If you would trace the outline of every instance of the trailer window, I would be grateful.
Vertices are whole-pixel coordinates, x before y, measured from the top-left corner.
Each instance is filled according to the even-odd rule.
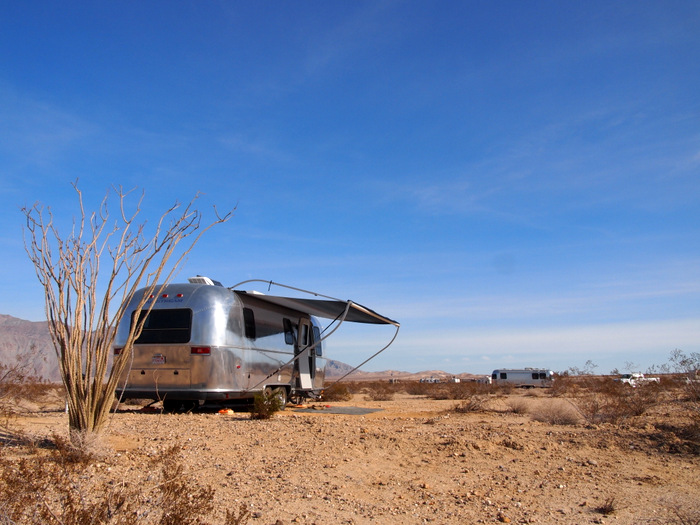
[[[500,379],[504,380],[507,379],[507,373],[501,372],[500,375]]]
[[[320,343],[321,337],[321,335],[319,327],[315,326],[313,328],[313,337],[314,341],[312,342],[318,343],[316,347],[315,346],[315,351],[317,356],[322,356],[322,343]]]
[[[152,310],[147,317],[142,331],[139,337],[135,342],[136,344],[177,343],[185,343],[189,342],[191,334],[192,312],[190,309],[164,309],[162,310]],[[137,312],[132,313],[132,326],[137,317]]]
[[[243,308],[244,325],[245,335],[248,339],[255,340],[256,338],[256,329],[255,318],[253,310],[249,308]]]
[[[538,373],[532,373],[532,379],[535,380],[539,379],[540,378],[540,374]]]
[[[539,379],[547,379],[547,374],[543,372],[539,373]]]
[[[294,345],[294,334],[292,324],[288,318],[284,318],[283,323],[285,338],[285,343],[288,345]]]
[[[308,326],[306,324],[302,324],[301,327],[300,342],[301,346],[305,347],[309,346],[308,330]]]

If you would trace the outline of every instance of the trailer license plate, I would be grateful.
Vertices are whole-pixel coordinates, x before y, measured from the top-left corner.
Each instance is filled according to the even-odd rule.
[[[155,365],[162,365],[166,363],[166,357],[162,354],[154,354],[152,358],[152,364]]]

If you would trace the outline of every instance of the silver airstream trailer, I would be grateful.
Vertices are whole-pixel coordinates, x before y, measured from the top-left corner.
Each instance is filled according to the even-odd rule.
[[[134,343],[131,362],[121,377],[117,392],[118,399],[148,399],[162,402],[166,410],[187,409],[213,403],[232,405],[249,402],[257,394],[264,391],[277,395],[284,404],[290,399],[317,398],[322,390],[325,377],[325,340],[343,321],[394,325],[398,334],[399,324],[351,301],[344,301],[324,296],[323,300],[274,296],[256,292],[229,289],[206,277],[191,277],[188,283],[168,284],[155,296],[150,297],[144,308],[150,308],[142,332]],[[143,294],[137,292],[118,327],[114,352],[120,353],[128,337],[131,326],[140,317],[136,309]],[[318,318],[332,319],[331,323],[324,329]],[[265,280],[268,285],[285,286]]]
[[[554,374],[551,370],[538,368],[526,368],[524,369],[497,369],[492,372],[492,384],[501,385],[511,385],[522,388],[533,388],[538,387],[545,388],[552,387],[554,379]]]

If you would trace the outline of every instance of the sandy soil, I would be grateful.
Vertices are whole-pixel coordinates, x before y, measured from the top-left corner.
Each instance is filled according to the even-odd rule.
[[[583,524],[588,523],[638,524],[643,523],[679,523],[671,508],[700,520],[700,457],[673,447],[673,440],[646,419],[627,426],[552,425],[533,421],[530,416],[499,410],[462,414],[452,411],[456,401],[438,401],[407,395],[396,395],[393,401],[374,402],[357,395],[349,402],[319,403],[306,409],[289,407],[270,420],[251,420],[247,413],[161,414],[126,410],[112,416],[108,437],[113,453],[88,468],[88,476],[120,482],[148,483],[150,459],[174,445],[180,445],[185,471],[200,486],[214,487],[217,513],[209,521],[220,523],[225,509],[238,509],[243,502],[251,511],[250,524],[487,523]],[[16,422],[29,434],[48,436],[67,431],[67,418],[62,412],[38,412]],[[604,516],[599,507],[611,502],[615,512]],[[672,418],[674,414],[660,412],[656,418]]]

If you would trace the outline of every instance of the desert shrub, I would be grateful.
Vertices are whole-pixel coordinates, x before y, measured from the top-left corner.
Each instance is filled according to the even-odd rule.
[[[466,399],[462,400],[461,402],[457,404],[453,407],[452,411],[459,413],[465,413],[480,412],[485,410],[485,406],[487,401],[488,401],[488,397],[484,395],[474,395]]]
[[[37,402],[52,386],[37,375],[33,362],[35,349],[33,345],[27,352],[19,352],[11,363],[0,363],[0,415],[6,420],[19,412],[20,408],[18,401],[22,399]]]
[[[352,394],[358,394],[364,391],[364,387],[365,389],[364,382],[354,381],[352,382],[347,382],[343,383],[347,386],[349,392]]]
[[[546,389],[538,388],[526,388],[524,392],[523,393],[524,396],[529,397],[537,398],[542,397],[543,393]]]
[[[170,525],[207,525],[206,519],[213,511],[214,488],[197,486],[195,477],[185,470],[181,460],[180,448],[175,446],[152,458],[148,469],[149,477],[145,482],[132,484],[94,481],[93,477],[85,474],[85,464],[65,462],[59,451],[55,451],[47,457],[23,458],[15,462],[0,453],[0,523],[20,523],[32,525],[135,525],[139,524]],[[225,525],[241,525],[248,522],[250,514],[243,504],[238,513],[227,511]]]
[[[162,482],[159,484],[158,505],[161,510],[159,525],[193,525],[201,523],[201,516],[209,514],[213,509],[213,502],[214,490],[210,487],[192,487],[179,456],[180,447],[175,446],[170,448],[156,461],[152,461],[153,468],[160,466]]]
[[[552,384],[552,387],[548,389],[549,394],[554,397],[560,397],[576,395],[580,389],[579,381],[575,378],[567,375],[561,375],[556,377]]]
[[[502,396],[508,396],[513,394],[514,393],[516,389],[514,385],[505,383],[507,384],[505,384],[497,385],[494,393],[497,395]]]
[[[281,398],[273,392],[266,389],[254,397],[253,404],[250,414],[251,419],[255,419],[259,420],[264,419],[271,419],[276,412],[280,411],[283,407]]]
[[[347,385],[342,383],[337,383],[332,385],[328,388],[324,390],[322,396],[323,400],[328,401],[348,401],[352,399],[352,394],[349,389]]]
[[[429,383],[422,383],[418,381],[409,381],[404,384],[404,389],[407,394],[414,396],[428,396],[436,390],[437,384]]]
[[[663,401],[662,388],[658,383],[652,383],[641,385],[635,388],[607,377],[584,377],[580,384],[581,388],[576,395],[571,397],[572,402],[582,416],[590,423],[609,423],[618,424],[629,419],[643,415],[651,408]]]
[[[394,399],[396,389],[396,385],[386,382],[370,382],[365,385],[365,399],[373,401],[389,401]]]
[[[530,408],[530,402],[527,400],[522,398],[516,397],[517,398],[512,398],[507,401],[507,405],[511,411],[517,414],[525,414],[529,412]]]
[[[545,402],[540,403],[531,410],[531,416],[534,420],[554,425],[575,425],[581,422],[581,417],[578,411],[570,404],[564,401],[558,400],[552,400]]]

